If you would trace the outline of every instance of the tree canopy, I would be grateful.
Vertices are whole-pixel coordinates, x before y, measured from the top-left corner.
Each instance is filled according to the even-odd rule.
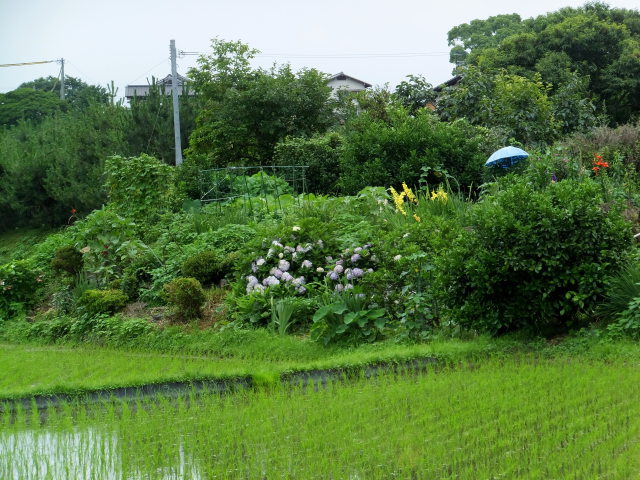
[[[326,130],[332,120],[332,109],[329,101],[331,89],[327,85],[327,76],[313,69],[305,69],[294,73],[289,65],[275,66],[268,70],[252,68],[250,62],[257,51],[240,42],[230,42],[214,39],[212,43],[213,54],[201,56],[198,61],[199,67],[189,71],[196,92],[200,95],[203,107],[196,121],[196,127],[190,138],[188,155],[196,157],[207,165],[224,166],[231,164],[261,164],[270,162],[277,142],[288,136],[307,136]]]
[[[105,88],[94,85],[90,85],[77,78],[70,76],[65,76],[65,85],[64,87],[65,99],[71,107],[83,109],[87,108],[90,104],[95,103],[107,104],[110,100],[109,94]],[[42,77],[22,84],[19,88],[27,88],[47,92],[51,92],[58,95],[60,86],[60,80],[56,77],[49,76],[45,78]]]
[[[532,79],[537,73],[544,84],[550,84],[554,92],[568,82],[575,82],[576,76],[584,78],[585,98],[594,100],[600,111],[609,115],[614,124],[626,122],[638,115],[638,99],[640,95],[640,45],[640,11],[612,8],[605,4],[596,2],[577,8],[566,8],[534,18],[523,20],[517,15],[500,15],[459,25],[450,30],[448,35],[452,61],[464,60],[467,66],[475,66],[486,72],[503,71]],[[459,73],[464,67],[457,66],[455,72]]]
[[[0,95],[0,125],[5,126],[11,126],[16,124],[21,120],[27,120],[35,122],[39,122],[46,117],[57,112],[63,111],[66,107],[65,103],[52,93],[28,88],[19,88],[17,89]]]
[[[16,125],[21,119],[38,123],[48,116],[60,112],[64,112],[72,109],[85,110],[94,104],[107,104],[110,100],[109,94],[105,88],[86,84],[82,80],[72,77],[65,77],[65,100],[60,100],[59,95],[60,82],[58,78],[50,76],[36,79],[22,84],[16,89],[0,95],[0,125],[7,126]]]

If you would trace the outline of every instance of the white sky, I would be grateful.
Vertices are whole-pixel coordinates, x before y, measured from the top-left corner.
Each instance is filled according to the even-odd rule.
[[[255,65],[269,67],[274,61],[291,64],[295,71],[306,66],[333,74],[340,71],[375,85],[389,84],[391,90],[409,74],[422,75],[434,86],[450,78],[452,67],[448,62],[447,32],[455,25],[504,13],[519,13],[524,19],[568,6],[580,6],[585,2],[542,0],[523,1],[487,0],[483,1],[373,0],[211,0],[207,1],[181,0],[170,2],[162,0],[111,0],[99,2],[92,0],[0,0],[0,64],[65,58],[65,73],[91,84],[106,86],[112,79],[122,96],[126,84],[145,84],[152,75],[160,78],[170,73],[169,40],[175,39],[178,50],[210,53],[210,39],[241,40],[266,55],[256,59]],[[0,92],[12,91],[23,82],[50,75],[57,77],[60,65],[52,64],[0,68]],[[610,0],[610,6],[639,9],[640,0]],[[179,58],[178,71],[183,74],[196,63],[196,56]],[[358,56],[344,59],[350,53]]]

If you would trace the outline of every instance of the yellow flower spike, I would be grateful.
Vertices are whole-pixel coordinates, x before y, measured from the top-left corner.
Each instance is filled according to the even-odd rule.
[[[432,190],[430,200],[432,201],[436,201],[436,200],[440,201],[444,203],[447,203],[448,199],[447,193],[446,193],[443,188],[441,184],[436,192],[436,190]]]
[[[402,183],[403,190],[406,195],[407,199],[411,202],[415,204],[417,204],[417,199],[411,189],[407,186],[406,181]]]
[[[414,214],[413,217],[414,218],[416,222],[421,222],[421,218],[416,214]]]
[[[406,195],[405,191],[399,194],[398,193],[393,187],[390,187],[389,190],[390,191],[397,211],[401,212],[404,215],[406,215],[406,212],[403,207],[404,202],[404,198]]]

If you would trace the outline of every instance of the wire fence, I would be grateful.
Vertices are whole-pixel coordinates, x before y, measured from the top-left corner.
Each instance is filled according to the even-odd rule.
[[[307,193],[306,174],[307,165],[272,165],[270,166],[237,166],[204,170],[200,170],[200,200],[203,204],[214,203],[222,206],[241,199],[245,207],[251,214],[258,203],[268,211],[282,209],[281,195],[289,194],[298,199],[300,194]]]

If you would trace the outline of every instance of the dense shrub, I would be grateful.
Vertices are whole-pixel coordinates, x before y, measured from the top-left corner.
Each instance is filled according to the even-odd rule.
[[[607,277],[619,269],[631,244],[630,228],[616,208],[602,204],[600,185],[589,179],[552,183],[544,190],[534,190],[524,178],[515,179],[507,178],[503,189],[477,206],[472,213],[472,225],[453,243],[452,247],[440,260],[440,271],[452,313],[462,326],[497,333],[524,328],[544,333],[563,331],[577,325],[579,314],[589,312],[602,297]]]
[[[217,251],[211,250],[200,252],[184,261],[181,268],[184,277],[192,277],[196,279],[203,285],[209,285],[219,283],[224,276],[223,263],[223,258]]]
[[[51,263],[52,268],[57,271],[63,271],[71,275],[75,275],[79,273],[83,266],[83,258],[82,253],[72,246],[68,245],[58,249]]]
[[[128,298],[122,290],[111,289],[103,290],[89,289],[84,291],[77,301],[78,309],[90,315],[95,315],[103,313],[112,314],[124,308],[128,302]]]
[[[147,253],[136,256],[132,261],[124,270],[121,279],[121,288],[131,301],[138,298],[142,288],[149,288],[152,280],[152,270],[158,266],[159,260],[151,253]]]
[[[472,126],[464,120],[451,123],[440,122],[435,116],[426,112],[419,112],[414,116],[409,116],[401,109],[393,113],[388,121],[379,120],[366,113],[350,121],[346,128],[346,135],[341,157],[341,173],[339,185],[344,193],[353,194],[367,186],[380,186],[399,185],[404,182],[411,186],[420,184],[423,167],[434,173],[424,180],[434,183],[443,181],[445,171],[456,179],[462,187],[479,186],[482,182],[483,164],[497,145],[489,130]]]
[[[324,136],[311,138],[289,138],[277,144],[274,153],[274,165],[304,165],[309,167],[305,170],[305,181],[306,191],[312,193],[329,194],[337,192],[336,184],[338,179],[340,146],[343,140],[337,133],[332,133]]]
[[[120,214],[135,219],[144,219],[160,211],[168,209],[175,200],[174,175],[172,168],[160,161],[146,154],[135,157],[126,158],[119,156],[112,156],[107,159],[105,166],[106,181],[105,185],[109,198],[111,208]]]
[[[76,110],[46,118],[38,126],[28,122],[21,122],[14,127],[0,132],[0,231],[16,226],[55,226],[67,224],[74,219],[74,215],[84,215],[103,204],[106,198],[101,179],[105,158],[115,153],[126,154],[128,148],[125,139],[127,128],[128,110],[124,108],[105,105],[93,105],[82,111]]]
[[[212,232],[206,233],[200,236],[199,241],[203,240],[213,247],[225,253],[230,253],[238,250],[244,247],[246,243],[253,239],[256,234],[256,230],[246,225],[228,224]]]
[[[9,318],[23,310],[25,306],[32,305],[37,299],[37,291],[41,284],[43,277],[33,266],[28,260],[18,260],[4,265],[0,265],[0,321]]]
[[[202,307],[206,299],[204,291],[201,284],[197,279],[188,277],[183,277],[175,279],[164,286],[164,290],[168,303],[176,308],[179,316],[184,319],[200,318]]]
[[[632,165],[636,171],[640,171],[640,124],[627,124],[613,128],[604,126],[596,128],[586,133],[578,133],[559,142],[558,146],[563,148],[573,157],[581,159],[584,164],[588,165],[592,162],[594,151],[606,158],[612,158],[616,154],[621,156],[625,164]]]

